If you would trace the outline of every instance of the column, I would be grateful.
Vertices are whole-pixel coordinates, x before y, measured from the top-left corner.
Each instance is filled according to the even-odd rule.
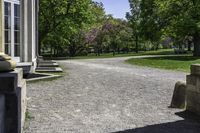
[[[3,31],[4,25],[3,20],[4,22],[3,9],[3,0],[0,0],[0,52],[4,52],[4,31],[3,33],[4,29]]]

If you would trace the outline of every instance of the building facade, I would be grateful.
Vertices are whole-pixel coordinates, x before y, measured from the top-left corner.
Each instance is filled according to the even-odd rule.
[[[13,60],[15,60],[19,65],[20,66],[26,65],[28,64],[34,67],[36,66],[37,53],[38,33],[38,10],[39,12],[38,0],[1,0],[1,13],[2,20],[0,25],[1,31],[0,39],[1,43],[0,50],[1,51],[11,56]]]

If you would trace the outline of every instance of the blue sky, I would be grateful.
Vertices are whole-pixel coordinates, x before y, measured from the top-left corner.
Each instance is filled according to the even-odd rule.
[[[129,12],[130,8],[129,9],[129,4],[128,0],[95,0],[93,1],[102,2],[104,4],[104,8],[105,8],[107,14],[111,14],[114,16],[112,17],[119,18],[124,18],[125,20],[125,16],[126,12]]]

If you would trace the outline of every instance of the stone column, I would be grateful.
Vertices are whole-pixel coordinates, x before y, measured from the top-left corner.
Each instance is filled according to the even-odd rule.
[[[21,133],[22,131],[25,119],[26,103],[26,82],[23,78],[23,76],[22,69],[16,69],[15,71],[3,73],[0,73],[0,108],[1,106],[0,115],[0,119],[3,115],[4,120],[2,124],[0,120],[0,124],[3,125],[0,129],[3,128],[4,132],[2,133]],[[4,113],[2,110],[6,111],[4,112],[6,113],[2,115],[2,111]]]
[[[4,26],[4,22],[3,9],[3,0],[0,0],[0,52],[4,52],[4,31],[3,33],[4,29],[3,31]]]
[[[187,110],[199,115],[200,115],[200,65],[198,64],[196,65],[192,65],[191,68],[191,74],[189,75],[187,75],[187,97],[186,102],[187,100],[187,106],[186,108]]]
[[[22,0],[20,1],[21,13],[21,47],[20,52],[21,50],[21,57],[20,57],[22,62],[28,62],[28,22],[27,24],[28,18],[27,20],[28,13],[28,9],[27,4],[28,0]]]

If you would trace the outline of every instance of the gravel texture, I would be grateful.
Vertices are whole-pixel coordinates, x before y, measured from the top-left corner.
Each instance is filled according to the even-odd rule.
[[[112,132],[121,133],[200,133],[200,124],[196,116],[188,115],[188,113],[182,113],[183,110],[167,108],[170,104],[175,83],[179,80],[185,80],[186,73],[176,72],[143,67],[133,66],[122,62],[130,57],[125,58],[101,59],[73,60],[61,61],[59,62],[67,72],[66,76],[63,77],[56,80],[31,83],[28,84],[28,108],[30,113],[33,118],[29,120],[25,133],[108,133]]]

